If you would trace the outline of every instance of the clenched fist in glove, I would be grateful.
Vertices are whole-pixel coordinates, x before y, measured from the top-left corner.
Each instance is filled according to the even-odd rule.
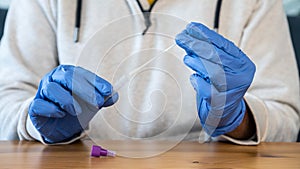
[[[119,96],[115,94],[111,97],[113,91],[113,87],[110,83],[93,73],[80,67],[70,66],[72,65],[60,65],[52,71],[44,76],[40,83],[38,90],[34,99],[30,105],[28,113],[33,124],[40,133],[45,141],[48,143],[56,143],[70,140],[80,135],[83,130],[88,126],[89,122],[98,111],[103,107],[109,106],[115,103]]]
[[[246,105],[243,99],[244,95],[251,84],[255,73],[255,66],[251,60],[236,46],[230,41],[199,23],[190,23],[183,32],[177,35],[176,42],[179,46],[185,50],[187,54],[184,59],[184,63],[193,70],[195,71],[195,74],[191,75],[190,80],[197,94],[197,106],[198,112],[202,126],[207,133],[212,136],[218,136],[232,131],[240,125],[244,117],[246,110]]]

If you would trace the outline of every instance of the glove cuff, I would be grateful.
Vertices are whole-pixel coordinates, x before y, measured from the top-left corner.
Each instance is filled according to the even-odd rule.
[[[208,128],[213,128],[210,126],[205,126],[204,130],[205,129],[207,133],[212,133],[211,135],[212,137],[216,137],[227,133],[232,131],[238,127],[242,122],[246,111],[246,105],[243,99],[240,103],[241,109],[240,108],[240,113],[238,113],[238,116],[229,124],[225,126],[215,128],[214,131],[210,131],[212,130]]]

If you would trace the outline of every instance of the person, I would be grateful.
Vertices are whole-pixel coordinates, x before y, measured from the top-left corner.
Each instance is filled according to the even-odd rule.
[[[104,139],[183,139],[192,140],[205,139],[205,135],[201,134],[201,124],[206,135],[210,135],[214,141],[225,140],[244,145],[256,145],[262,142],[295,141],[299,130],[299,82],[297,68],[284,11],[280,0],[259,1],[201,1],[197,0],[181,1],[147,1],[152,7],[152,12],[141,12],[140,7],[145,6],[146,2],[129,0],[123,1],[83,1],[81,5],[71,1],[55,1],[30,0],[28,1],[13,1],[9,11],[4,34],[1,44],[0,97],[0,139],[5,140],[15,139],[28,140],[37,140],[45,144],[67,144],[84,137],[87,131],[89,137]],[[122,73],[129,72],[147,61],[147,56],[153,57],[158,54],[156,49],[163,50],[173,43],[176,39],[175,56],[167,52],[165,56],[157,59],[132,79],[125,90],[115,91],[114,78],[121,77]],[[212,30],[215,19],[214,14],[219,5],[217,28],[217,33]],[[126,33],[137,36],[133,38],[123,39],[121,45],[115,45]],[[172,42],[167,38],[154,33],[160,31],[165,35],[173,35]],[[73,38],[74,23],[80,23],[75,32],[75,42]],[[175,57],[179,55],[184,58],[184,64]],[[105,50],[112,46],[110,51]],[[191,85],[188,81],[190,75]]]

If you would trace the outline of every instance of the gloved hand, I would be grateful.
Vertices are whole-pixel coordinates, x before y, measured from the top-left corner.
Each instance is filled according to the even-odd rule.
[[[112,85],[103,79],[91,72],[82,68],[69,65],[60,65],[52,71],[44,76],[40,83],[38,90],[34,99],[30,105],[28,113],[33,124],[40,133],[45,141],[48,143],[56,143],[70,140],[80,135],[83,130],[87,127],[89,122],[98,111],[103,107],[109,106],[113,104],[117,101],[119,95],[115,94],[111,97],[107,97],[112,94],[113,90]]]
[[[197,102],[197,108],[202,126],[208,134],[214,137],[230,132],[240,125],[243,119],[246,110],[246,106],[243,97],[253,79],[255,72],[255,66],[251,60],[237,47],[231,42],[220,35],[199,23],[189,23],[185,30],[176,36],[176,43],[188,53],[184,58],[184,63],[197,73],[191,75],[190,80],[197,94],[196,100]]]

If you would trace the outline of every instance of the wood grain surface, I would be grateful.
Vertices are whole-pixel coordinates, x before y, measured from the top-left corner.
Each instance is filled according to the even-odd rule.
[[[149,168],[186,168],[221,169],[253,169],[257,168],[264,169],[289,169],[291,168],[300,169],[300,143],[263,143],[257,146],[243,146],[227,143],[209,143],[201,144],[197,142],[182,142],[168,151],[152,157],[144,158],[131,158],[122,156],[112,157],[106,157],[98,158],[90,156],[90,148],[94,143],[89,140],[84,140],[69,145],[51,146],[47,146],[37,142],[19,141],[4,141],[0,142],[0,168],[16,169],[21,168],[47,168],[51,169],[74,168],[78,168],[82,169],[87,168]],[[147,142],[146,144],[135,141],[107,141],[107,143],[120,150],[131,153],[144,151],[148,149],[158,149],[168,142]]]

